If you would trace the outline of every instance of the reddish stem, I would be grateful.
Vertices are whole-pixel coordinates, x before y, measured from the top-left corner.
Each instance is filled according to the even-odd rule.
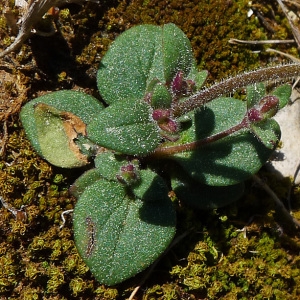
[[[150,157],[153,158],[161,158],[173,155],[179,153],[188,151],[192,151],[223,138],[228,136],[242,129],[250,127],[249,126],[249,124],[247,114],[240,123],[230,128],[218,133],[200,140],[194,142],[168,147],[162,147],[158,148],[151,153]]]

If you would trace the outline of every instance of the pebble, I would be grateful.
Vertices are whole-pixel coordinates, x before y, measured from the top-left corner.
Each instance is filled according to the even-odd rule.
[[[281,137],[282,147],[276,150],[274,157],[266,164],[267,168],[280,178],[285,177],[290,177],[294,178],[294,184],[300,184],[300,115],[300,94],[297,90],[293,90],[291,98],[291,103],[282,109],[275,115],[274,119],[279,123],[281,130]]]

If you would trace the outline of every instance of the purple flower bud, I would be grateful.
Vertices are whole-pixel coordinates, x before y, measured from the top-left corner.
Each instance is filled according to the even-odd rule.
[[[195,81],[188,79],[187,81],[186,79],[186,84],[185,91],[183,91],[184,96],[185,95],[189,95],[193,93],[195,91],[196,85]]]
[[[190,79],[184,79],[184,75],[182,71],[178,71],[174,78],[173,79],[171,86],[172,91],[173,93],[176,97],[183,96],[187,96],[191,94],[195,91],[196,85],[195,81],[194,81]]]
[[[152,114],[152,118],[156,121],[161,121],[165,119],[170,117],[170,111],[168,110],[161,109],[157,109],[155,110],[154,110]]]
[[[247,111],[248,121],[252,123],[261,121],[263,118],[263,117],[259,110],[255,107],[252,108]]]
[[[121,172],[130,172],[134,171],[135,168],[134,165],[130,164],[126,165],[121,167]]]
[[[268,117],[274,116],[278,109],[279,101],[279,100],[276,96],[270,95],[268,95],[260,100],[259,104],[261,108],[260,110],[262,114],[268,113]],[[272,114],[271,116],[269,115]]]
[[[179,127],[176,121],[173,120],[169,118],[170,119],[165,120],[165,122],[162,122],[158,124],[161,129],[166,132],[173,133],[179,132],[178,131]]]
[[[268,118],[270,118],[274,116],[278,110],[279,99],[275,96],[271,95],[270,95],[263,97],[259,102],[259,103],[252,107],[247,113],[248,121],[252,122],[258,122]]]
[[[182,91],[183,81],[183,73],[182,71],[178,71],[174,78],[173,79],[171,87],[172,91],[175,95],[180,95]]]
[[[139,180],[139,174],[138,170],[134,164],[128,163],[130,164],[125,165],[120,168],[120,173],[116,175],[117,180],[122,183],[124,184],[131,185],[135,183]]]

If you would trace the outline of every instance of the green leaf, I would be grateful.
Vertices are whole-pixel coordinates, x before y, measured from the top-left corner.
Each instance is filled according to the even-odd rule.
[[[119,283],[133,276],[147,267],[156,260],[159,256],[167,247],[171,241],[175,233],[175,213],[171,202],[167,196],[161,198],[154,202],[145,202],[141,199],[134,199],[126,194],[125,188],[120,183],[101,180],[86,188],[76,204],[73,216],[75,242],[78,250],[81,256],[99,282],[103,284],[112,285]],[[149,185],[149,189],[153,188]]]
[[[136,155],[143,155],[148,153],[157,147],[161,139],[159,134],[157,125],[150,119],[151,113],[151,109],[149,105],[142,101],[133,101],[130,99],[129,99],[116,103],[110,106],[94,118],[87,128],[89,138],[100,146],[125,154]]]
[[[172,101],[172,97],[166,86],[161,84],[160,82],[153,87],[151,102],[151,106],[154,108],[170,108],[171,106]]]
[[[145,201],[156,201],[159,199],[164,199],[164,197],[168,194],[169,190],[165,182],[162,177],[159,176],[154,172],[148,169],[146,170],[141,170],[140,173],[140,180],[139,184],[132,186],[133,193],[139,198],[144,200]],[[148,187],[151,186],[151,188]]]
[[[161,27],[152,25],[144,25],[136,26],[122,33],[114,42],[102,60],[98,71],[97,78],[98,88],[104,100],[109,104],[120,101],[127,98],[136,99],[142,99],[145,95],[148,86],[154,80],[158,80],[163,84],[170,83],[172,79],[179,70],[183,71],[186,77],[192,70],[195,71],[195,62],[192,53],[190,42],[181,30],[173,24],[167,24]]]
[[[165,82],[170,82],[175,76],[178,71],[183,71],[185,77],[191,72],[191,68],[195,66],[195,62],[190,42],[184,33],[174,24],[170,23],[163,26],[162,34],[163,60],[164,74]]]
[[[192,178],[205,184],[218,186],[233,185],[245,180],[258,171],[272,153],[277,143],[280,136],[279,127],[275,121],[269,121],[264,124],[262,139],[259,133],[254,133],[249,129],[241,130],[216,142],[210,143],[194,151],[188,151],[177,154],[173,157],[185,170]],[[202,139],[227,129],[238,124],[244,118],[246,111],[246,106],[244,102],[231,98],[219,98],[210,102],[202,109],[189,114],[193,122],[193,126],[182,132],[182,136],[180,140],[173,144],[182,144],[191,142]],[[173,145],[169,142],[168,146]]]
[[[52,164],[61,167],[69,168],[76,167],[80,167],[88,164],[88,156],[82,154],[80,150],[74,141],[79,135],[85,135],[86,131],[86,127],[80,118],[68,112],[64,112],[43,103],[37,103],[34,108],[34,115],[33,115],[35,126],[38,146],[42,156]]]
[[[270,149],[272,153],[280,138],[280,127],[277,122],[273,119],[267,119],[261,122],[251,124],[251,131],[259,141],[265,145],[266,147]],[[272,130],[269,129],[272,128]]]
[[[279,99],[279,109],[280,109],[287,105],[290,99],[292,91],[292,89],[291,85],[287,84],[283,85],[281,85],[274,90],[271,94],[272,95],[277,96]]]
[[[97,82],[100,93],[104,100],[109,104],[128,98],[137,99],[143,98],[147,87],[147,80],[157,78],[163,82],[162,58],[161,37],[161,28],[153,25],[140,25],[132,28],[126,31],[117,38],[113,43],[102,60],[97,75]]]
[[[179,199],[192,207],[199,209],[214,209],[225,206],[239,199],[243,195],[244,189],[244,183],[242,182],[235,185],[223,186],[210,186],[202,184],[193,180],[189,178],[185,178],[188,180],[183,180],[174,179],[172,182],[172,187],[176,195]]]
[[[91,169],[85,172],[70,186],[69,190],[72,195],[77,198],[79,198],[87,187],[102,179],[104,180],[104,179],[99,172],[100,171],[94,168],[95,169]]]
[[[106,179],[109,180],[117,181],[117,177],[116,176],[120,171],[121,167],[125,165],[124,164],[128,163],[128,160],[125,159],[124,156],[116,155],[109,151],[107,152],[101,153],[94,158],[95,166],[99,174]]]
[[[191,80],[195,82],[195,91],[196,91],[200,90],[203,86],[208,76],[208,72],[209,71],[205,70],[198,71],[196,67],[192,67],[189,74],[188,73],[187,79]]]
[[[37,130],[36,118],[37,116],[35,108],[38,103],[42,103],[50,106],[62,112],[68,112],[78,117],[87,125],[103,108],[103,105],[98,100],[91,96],[81,92],[69,90],[64,90],[47,94],[32,100],[25,105],[21,110],[20,117],[27,136],[35,150],[42,156],[44,157],[39,140],[38,132],[45,131],[45,133],[51,134],[47,129],[47,124],[42,124],[40,119],[39,125],[46,128]],[[54,136],[47,148],[56,147],[55,145],[57,138]]]
[[[257,104],[265,95],[266,93],[266,91],[264,83],[259,83],[249,86],[248,85],[246,89],[247,91],[247,102],[248,108],[250,108]]]

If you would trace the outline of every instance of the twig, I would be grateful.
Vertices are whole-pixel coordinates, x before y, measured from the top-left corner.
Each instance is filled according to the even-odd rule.
[[[19,48],[21,47],[28,37],[32,34],[32,30],[36,24],[40,21],[46,12],[53,6],[62,6],[69,3],[80,3],[89,0],[36,0],[34,1],[28,1],[30,2],[23,1],[21,2],[23,7],[24,13],[20,21],[21,24],[19,32],[16,38],[12,44],[7,48],[0,53],[0,58],[4,57],[11,52],[15,52]],[[90,1],[98,3],[98,0],[90,0]]]
[[[265,18],[260,12],[260,11],[253,6],[252,5],[252,9],[254,13],[259,20],[266,29],[273,34],[275,33],[275,31],[273,27]]]
[[[285,53],[281,51],[270,48],[269,48],[265,50],[267,51],[265,52],[273,52],[284,56],[290,59],[294,62],[299,64],[300,63],[300,59],[297,58],[292,55],[291,55],[287,53]]]
[[[295,43],[295,41],[294,39],[286,40],[243,40],[232,38],[227,41],[232,44],[250,44],[254,45],[265,44],[282,44],[291,43]]]
[[[300,163],[299,163],[296,169],[294,174],[292,183],[291,184],[289,189],[287,198],[289,209],[290,212],[291,210],[291,194],[292,190],[295,185],[295,181],[300,171]]]
[[[62,229],[64,226],[66,222],[66,220],[64,216],[65,214],[69,214],[73,212],[73,209],[68,210],[64,211],[61,213],[61,218],[63,223],[60,225],[59,229]]]
[[[300,3],[295,2],[297,1],[292,1],[288,0],[287,2],[287,0],[283,1],[296,6],[299,8],[300,8]]]
[[[3,134],[1,142],[0,157],[1,158],[3,157],[5,152],[7,140],[8,140],[7,123],[6,119],[3,124]]]
[[[25,206],[23,204],[20,209],[18,209],[9,204],[5,201],[3,197],[0,196],[0,202],[1,202],[3,207],[12,213],[16,220],[18,221],[25,222],[27,219],[27,214],[25,210]]]
[[[277,0],[277,1],[284,13],[290,25],[293,35],[298,46],[298,49],[300,46],[300,32],[296,26],[294,24],[286,8],[282,2],[281,0]]]
[[[292,216],[289,212],[285,207],[281,201],[278,197],[268,185],[256,175],[252,175],[253,180],[261,186],[272,198],[280,210],[280,211],[287,219],[288,220],[293,223],[294,226],[299,229],[300,227],[300,222]]]

